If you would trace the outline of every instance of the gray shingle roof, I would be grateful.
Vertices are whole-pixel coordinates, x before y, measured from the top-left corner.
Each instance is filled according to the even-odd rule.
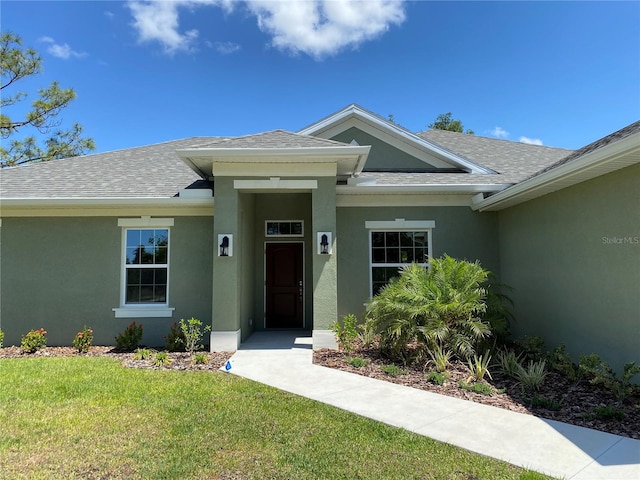
[[[211,141],[216,137],[195,137],[141,147],[63,159],[42,163],[4,169],[0,169],[0,198],[100,198],[171,197],[201,178],[174,154],[177,149],[190,147]]]
[[[570,154],[572,150],[542,146],[533,145],[454,132],[439,130],[428,130],[417,134],[423,139],[462,157],[496,171],[499,175],[489,175],[494,178],[488,183],[517,183],[527,178],[540,170],[549,166]],[[480,182],[482,175],[467,175],[470,183]]]
[[[610,144],[614,143],[635,133],[640,131],[640,121],[637,121],[615,132],[585,146],[575,151],[556,162],[534,173],[530,178],[536,176],[570,162],[596,150]]]
[[[306,148],[344,146],[344,143],[278,130],[241,137],[198,137],[155,144],[147,146],[70,158],[0,170],[0,198],[136,198],[173,197],[180,191],[200,180],[199,176],[176,155],[176,150],[194,148]]]
[[[218,138],[212,141],[196,146],[203,148],[228,148],[247,149],[254,148],[258,149],[281,148],[307,148],[345,146],[345,143],[295,133],[282,130],[275,130],[267,132],[239,137]]]
[[[279,130],[240,137],[196,137],[139,147],[0,170],[0,198],[134,198],[173,197],[181,190],[200,182],[201,178],[176,155],[176,150],[194,148],[255,149],[274,148],[319,148],[346,145],[340,142]],[[366,172],[363,176],[376,179],[377,185],[472,184],[478,185],[497,184],[513,184],[566,162],[640,129],[640,121],[577,151],[526,144],[439,130],[430,130],[417,134],[423,139],[456,155],[494,170],[498,174],[377,172]]]

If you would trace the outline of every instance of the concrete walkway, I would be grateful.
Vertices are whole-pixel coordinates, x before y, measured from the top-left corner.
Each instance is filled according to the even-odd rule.
[[[265,384],[444,442],[519,466],[559,478],[575,480],[597,479],[610,480],[624,479],[635,480],[640,479],[640,441],[467,401],[431,393],[312,364],[312,339],[298,332],[259,332],[253,334],[230,359],[230,373]]]

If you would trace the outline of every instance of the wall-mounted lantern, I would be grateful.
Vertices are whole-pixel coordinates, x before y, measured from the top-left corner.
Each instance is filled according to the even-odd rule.
[[[218,256],[223,257],[229,257],[233,256],[233,234],[218,234]]]
[[[330,255],[332,252],[332,232],[317,232],[317,250],[318,254],[323,255]]]

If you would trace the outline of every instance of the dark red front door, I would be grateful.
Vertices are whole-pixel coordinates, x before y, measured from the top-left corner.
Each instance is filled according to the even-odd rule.
[[[303,243],[266,243],[266,328],[303,328],[303,300],[304,296],[303,285]]]

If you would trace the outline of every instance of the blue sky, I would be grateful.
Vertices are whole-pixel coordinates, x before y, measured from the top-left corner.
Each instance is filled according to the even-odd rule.
[[[0,7],[2,32],[11,31],[22,37],[25,45],[42,53],[44,72],[19,86],[31,93],[55,80],[76,90],[77,98],[62,114],[64,123],[80,122],[100,152],[201,135],[242,135],[282,128],[294,132],[354,102],[386,118],[391,113],[395,121],[412,131],[424,130],[440,113],[450,112],[478,135],[570,148],[579,148],[640,118],[640,2],[410,2],[390,0],[342,1],[229,0],[165,1],[3,1]],[[16,117],[19,111],[4,112]]]

